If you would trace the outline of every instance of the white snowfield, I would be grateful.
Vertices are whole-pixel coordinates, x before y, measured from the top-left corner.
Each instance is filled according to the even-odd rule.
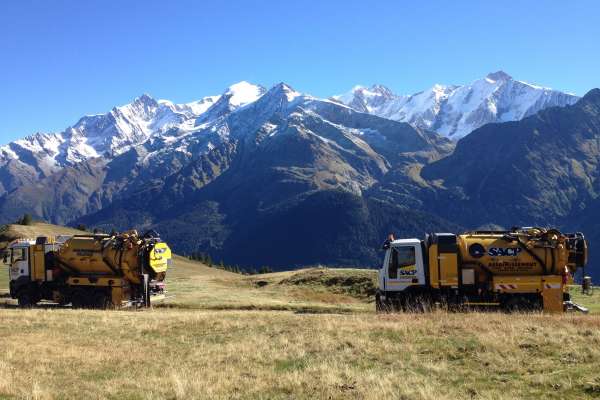
[[[467,85],[460,86],[454,85],[447,86],[437,84],[428,90],[411,95],[396,95],[383,86],[377,85],[370,87],[356,86],[349,92],[332,98],[358,110],[397,121],[406,122],[421,128],[432,130],[444,136],[454,139],[460,139],[476,129],[488,123],[513,121],[522,119],[548,107],[574,104],[580,97],[516,80],[504,72],[498,71]]]
[[[430,89],[410,96],[398,96],[383,86],[377,85],[367,88],[358,85],[348,93],[328,99],[319,99],[296,91],[284,83],[277,84],[268,91],[261,86],[242,81],[231,86],[220,95],[209,96],[190,103],[177,104],[167,100],[156,100],[145,94],[126,105],[113,108],[109,113],[84,116],[77,123],[61,132],[45,134],[37,133],[0,147],[0,167],[12,170],[27,170],[31,176],[46,176],[64,167],[94,158],[111,159],[136,147],[140,163],[147,164],[167,153],[201,154],[213,150],[223,138],[261,131],[268,138],[291,126],[275,126],[270,119],[275,112],[291,115],[300,107],[306,116],[311,116],[310,110],[350,108],[389,119],[409,123],[417,127],[432,130],[453,139],[462,137],[486,123],[518,120],[549,106],[564,106],[576,102],[579,97],[517,81],[501,71],[464,86],[450,86],[436,85]],[[376,138],[377,132],[359,132],[348,128],[347,133],[354,141],[362,141],[361,137]],[[299,123],[295,129],[304,129]],[[317,136],[321,132],[310,132]]]

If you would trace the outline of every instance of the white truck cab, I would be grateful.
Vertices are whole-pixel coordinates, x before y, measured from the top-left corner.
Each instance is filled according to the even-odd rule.
[[[376,308],[380,311],[387,310],[390,304],[398,301],[398,299],[418,293],[420,289],[426,286],[426,256],[424,242],[415,238],[410,239],[388,240],[384,243],[385,254],[383,264],[379,270],[378,279],[378,290],[376,296]]]
[[[379,287],[381,292],[387,292],[402,291],[413,285],[425,285],[425,269],[422,244],[421,240],[413,238],[390,241],[386,246],[386,251],[383,264],[379,272]]]
[[[29,259],[29,247],[36,242],[35,241],[27,240],[20,240],[10,244],[5,254],[4,261],[5,264],[9,264],[9,279],[11,282],[19,280],[19,278],[25,278],[29,279],[30,274]]]
[[[18,239],[10,243],[4,252],[3,263],[8,264],[9,274],[9,282],[10,294],[12,298],[17,298],[20,304],[22,303],[26,305],[35,304],[38,299],[33,296],[29,295],[28,290],[21,290],[28,288],[34,281],[39,280],[45,282],[53,282],[53,271],[49,269],[40,271],[35,274],[33,266],[35,256],[40,263],[40,253],[36,256],[32,250],[35,245],[42,246],[43,251],[41,257],[52,251],[56,251],[64,242],[64,237],[59,237],[61,241],[57,242],[48,243],[44,241],[39,243],[35,240],[29,239]]]

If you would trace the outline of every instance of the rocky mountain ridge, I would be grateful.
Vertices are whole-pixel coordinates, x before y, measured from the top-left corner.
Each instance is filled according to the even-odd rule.
[[[442,135],[456,140],[465,136],[474,130],[488,123],[513,121],[522,119],[548,107],[558,106],[562,107],[573,104],[580,98],[576,96],[516,80],[501,70],[466,85],[435,85],[430,89],[411,95],[397,95],[383,85],[374,85],[370,87],[357,86],[347,93],[332,98],[359,111],[373,114],[386,118],[409,123],[414,126],[435,131]]]

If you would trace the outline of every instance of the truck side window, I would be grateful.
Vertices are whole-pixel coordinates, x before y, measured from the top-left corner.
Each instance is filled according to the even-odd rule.
[[[18,248],[16,249],[12,249],[12,259],[11,264],[17,261],[23,261],[27,260],[27,253],[25,248]]]
[[[399,268],[415,265],[415,250],[414,246],[406,246],[402,247],[395,247],[391,249],[388,275],[390,279],[398,279],[398,272]]]
[[[411,246],[409,247],[402,247],[398,248],[398,254],[399,262],[398,260],[399,267],[403,267],[415,265],[415,247]]]
[[[391,248],[390,253],[389,266],[388,275],[390,279],[397,279],[398,275],[398,256],[396,248]]]

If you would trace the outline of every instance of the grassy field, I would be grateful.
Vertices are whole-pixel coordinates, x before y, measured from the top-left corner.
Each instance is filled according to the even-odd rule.
[[[215,268],[209,268],[181,257],[176,257],[173,270],[169,274],[169,294],[175,296],[157,307],[163,308],[186,309],[231,310],[262,310],[306,312],[369,312],[373,310],[372,298],[368,296],[368,288],[374,288],[375,271],[367,271],[338,269],[310,269],[293,272],[286,272],[247,276],[240,275]]]
[[[174,296],[149,311],[101,311],[58,309],[19,310],[12,308],[0,309],[0,399],[34,398],[39,399],[118,399],[291,399],[520,399],[525,398],[576,399],[600,397],[600,315],[563,315],[483,313],[375,314],[371,296],[374,271],[315,269],[250,276],[241,276],[177,257],[168,277],[169,294]],[[577,300],[600,313],[600,291],[591,298],[578,296]]]
[[[377,315],[373,314],[297,314],[281,311],[188,311],[159,309],[145,312],[114,312],[59,310],[3,310],[0,342],[3,354],[0,360],[0,398],[94,398],[145,399],[230,398],[441,399],[474,398],[486,399],[531,398],[576,399],[597,397],[600,392],[600,349],[600,322],[597,317],[528,315],[478,314]]]

